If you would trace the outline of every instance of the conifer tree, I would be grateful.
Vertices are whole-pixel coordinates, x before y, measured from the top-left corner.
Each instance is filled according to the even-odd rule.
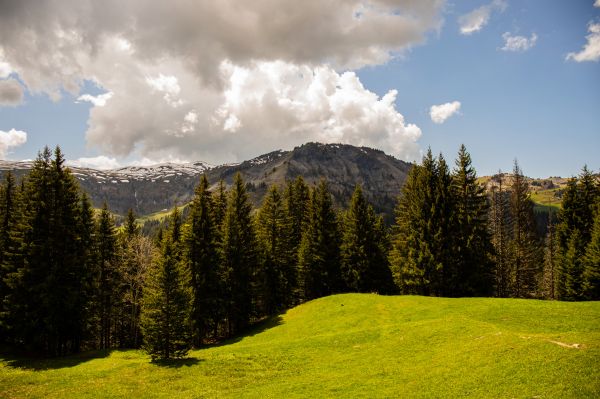
[[[285,233],[287,246],[285,253],[288,258],[286,262],[293,273],[289,282],[291,291],[291,300],[290,304],[298,303],[302,299],[303,289],[299,284],[300,278],[298,263],[299,250],[303,233],[307,226],[310,195],[310,191],[302,176],[298,176],[294,181],[288,181],[284,195],[285,209],[287,222],[285,226]]]
[[[500,170],[499,173],[492,178],[492,186],[490,192],[490,205],[489,228],[494,249],[493,255],[494,271],[494,277],[496,296],[501,297],[506,297],[510,296],[510,281],[509,240],[512,223],[511,215],[509,211],[508,200],[508,193],[504,186],[504,178],[503,174]]]
[[[287,252],[290,247],[289,240],[291,239],[286,228],[289,224],[288,215],[285,208],[283,200],[276,185],[269,188],[257,217],[257,236],[261,246],[263,269],[262,277],[263,281],[263,301],[266,314],[273,314],[286,308],[292,303],[292,292],[295,279],[295,272],[294,265],[290,263],[290,258]]]
[[[583,299],[583,292],[574,293],[572,282],[583,281],[583,276],[568,274],[584,272],[578,261],[568,254],[570,250],[577,252],[573,246],[579,248],[580,246],[587,247],[591,240],[592,234],[595,205],[600,197],[600,189],[596,179],[585,165],[578,179],[572,178],[569,182],[563,194],[562,205],[559,216],[560,222],[557,228],[557,259],[560,265],[557,292],[560,299]],[[571,240],[575,231],[578,231],[578,244],[572,243]],[[583,285],[579,285],[579,289],[584,289]]]
[[[308,223],[304,232],[299,251],[299,266],[304,299],[308,300],[332,294],[341,291],[341,275],[339,261],[339,236],[337,216],[333,208],[331,196],[326,182],[322,180],[317,187],[312,190],[309,211]]]
[[[548,221],[547,232],[545,241],[543,275],[542,284],[543,296],[547,299],[551,299],[553,300],[557,298],[556,291],[557,280],[558,274],[556,262],[556,254],[557,250],[556,245],[556,241],[554,213],[550,213]]]
[[[99,323],[99,349],[107,349],[112,347],[116,344],[113,340],[115,334],[119,308],[122,296],[122,277],[118,266],[117,243],[117,237],[114,220],[105,201],[102,208],[97,221],[96,228],[98,272],[97,273],[97,283],[96,306]]]
[[[141,323],[144,339],[144,347],[153,359],[165,359],[184,357],[191,347],[191,325],[190,320],[192,296],[189,278],[186,268],[182,267],[181,256],[180,234],[181,222],[179,211],[176,207],[170,217],[170,223],[169,230],[163,239],[158,260],[154,262],[149,272],[144,290]]]
[[[564,264],[563,268],[564,288],[561,299],[566,300],[579,300],[583,298],[583,276],[584,266],[585,246],[582,234],[576,228],[572,233],[567,245],[567,249],[562,258]]]
[[[512,183],[510,189],[510,209],[512,221],[512,234],[510,243],[511,277],[511,291],[513,296],[518,297],[535,296],[537,287],[536,282],[541,271],[540,263],[539,243],[537,242],[535,222],[533,214],[533,203],[531,199],[529,186],[516,160],[513,169]]]
[[[392,277],[388,263],[384,231],[382,229],[382,220],[376,216],[372,207],[364,198],[361,187],[357,185],[351,200],[349,208],[344,215],[342,227],[343,227],[341,246],[341,271],[346,289],[353,292],[371,292],[390,293],[392,284]]]
[[[452,234],[454,245],[454,272],[451,278],[452,295],[473,296],[490,295],[493,289],[491,255],[492,249],[490,237],[488,230],[488,205],[484,187],[477,183],[477,176],[471,162],[471,158],[464,145],[461,145],[453,175],[452,187],[454,198],[455,212],[454,227]]]
[[[193,338],[195,345],[200,345],[204,339],[212,332],[216,332],[217,324],[221,316],[219,293],[219,270],[217,241],[218,237],[217,227],[214,219],[212,197],[208,187],[208,180],[204,174],[195,190],[195,195],[190,208],[186,232],[184,236],[184,258],[190,274],[193,300],[192,309]]]
[[[131,207],[128,211],[125,221],[124,226],[125,238],[128,239],[132,238],[136,235],[139,234],[139,228],[137,225],[136,220],[136,216]]]
[[[225,303],[229,334],[231,335],[247,328],[251,319],[253,308],[256,304],[254,293],[255,289],[255,281],[254,277],[257,270],[258,262],[257,244],[251,212],[252,208],[244,183],[239,172],[235,178],[229,196],[227,210],[223,223],[221,253],[221,258],[223,277],[225,284],[223,295]]]
[[[8,317],[12,324],[13,333],[19,343],[32,350],[54,356],[79,351],[85,327],[85,279],[80,278],[85,273],[78,227],[80,219],[80,198],[77,183],[68,170],[64,168],[64,157],[57,146],[53,159],[50,151],[47,147],[37,158],[24,186],[22,219],[19,228],[22,235],[20,254],[14,261],[11,274],[6,279],[10,292],[6,300]]]
[[[590,241],[587,246],[583,262],[584,266],[583,277],[583,294],[586,299],[591,300],[600,300],[600,200],[596,209],[596,214]]]
[[[428,295],[446,295],[447,278],[451,267],[452,258],[449,230],[451,226],[452,197],[450,193],[450,177],[446,164],[441,156],[438,160],[434,159],[430,149],[422,160],[422,165],[413,167],[402,190],[396,210],[396,222],[390,261],[395,280],[402,293]]]
[[[13,259],[20,244],[17,233],[19,214],[19,197],[15,181],[13,174],[10,171],[6,174],[4,183],[0,185],[0,342],[6,342],[10,328],[7,322],[6,316],[5,301],[9,294],[9,288],[6,282],[10,274],[14,271]]]
[[[214,223],[216,227],[218,233],[220,234],[225,218],[227,207],[228,200],[227,199],[227,193],[224,181],[220,179],[216,192],[213,197],[213,207]]]

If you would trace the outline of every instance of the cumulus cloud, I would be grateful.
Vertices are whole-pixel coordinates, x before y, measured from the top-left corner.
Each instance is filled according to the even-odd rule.
[[[113,92],[108,92],[95,96],[88,94],[84,94],[80,96],[77,98],[77,102],[89,102],[93,104],[94,106],[101,107],[105,106],[108,100],[113,96]]]
[[[594,4],[594,7],[596,7],[600,8],[600,0],[596,0]]]
[[[480,7],[466,14],[459,17],[458,22],[460,26],[460,32],[464,35],[469,35],[480,30],[488,23],[493,11],[498,11],[502,12],[506,9],[507,5],[504,0],[495,0],[491,3]]]
[[[584,46],[582,50],[576,53],[572,52],[566,56],[566,60],[573,60],[577,62],[592,61],[596,61],[600,60],[600,23],[590,23],[588,27],[590,34],[586,36],[587,42]]]
[[[84,157],[74,160],[68,160],[67,163],[70,166],[82,168],[87,168],[104,170],[115,169],[121,166],[119,162],[114,158],[101,155],[102,156],[90,157]]]
[[[12,129],[8,132],[0,130],[0,158],[5,158],[8,152],[12,148],[17,147],[26,143],[27,139],[27,132]]]
[[[23,89],[19,82],[14,79],[10,79],[6,80],[0,80],[0,106],[13,106],[20,105],[23,101],[24,94]]]
[[[6,78],[12,73],[12,69],[10,65],[6,62],[4,62],[0,60],[0,79],[2,79]]]
[[[500,49],[504,51],[521,52],[527,51],[535,45],[537,41],[537,35],[533,32],[530,38],[524,36],[512,35],[508,32],[505,32],[502,36],[505,42],[504,46]]]
[[[385,142],[382,137],[398,135],[397,129],[415,132],[419,129],[411,124],[399,129],[401,116],[398,112],[390,128],[376,123],[377,128],[351,133],[351,124],[358,121],[353,112],[338,113],[331,109],[329,133],[324,134],[321,113],[311,109],[314,120],[290,114],[290,106],[271,101],[275,94],[295,104],[297,98],[279,92],[279,83],[263,76],[263,68],[288,68],[277,76],[293,81],[292,71],[302,70],[313,76],[323,69],[334,83],[343,79],[339,71],[380,64],[424,41],[427,33],[440,27],[445,0],[368,0],[245,1],[175,0],[171,2],[67,0],[59,2],[48,0],[24,0],[3,4],[0,16],[0,47],[5,60],[33,94],[44,93],[57,100],[63,91],[95,104],[90,113],[87,143],[108,152],[111,156],[124,157],[134,153],[144,157],[162,158],[168,152],[183,159],[210,157],[214,161],[233,161],[271,149],[293,136],[295,144],[318,136],[335,137],[357,144]],[[263,99],[251,101],[259,118],[254,122],[249,119],[243,106],[233,106],[230,92],[238,87],[264,94]],[[362,111],[364,115],[382,112],[391,114],[393,94],[378,99],[356,90],[370,100],[362,105],[376,107]],[[101,107],[97,97],[80,96],[79,90],[86,79],[114,95]],[[294,87],[296,83],[282,82],[304,99],[309,86]],[[261,79],[247,79],[240,85],[241,71],[258,72]],[[403,148],[397,155],[404,154],[405,142],[389,144],[390,148]],[[253,93],[239,93],[242,98],[253,98]],[[301,120],[301,127],[294,128],[290,122]],[[329,82],[329,90],[339,90]],[[250,143],[246,149],[237,143]]]
[[[439,105],[435,105],[431,106],[430,111],[430,116],[432,121],[437,124],[441,124],[445,122],[448,118],[460,111],[461,103],[458,101],[454,101]]]

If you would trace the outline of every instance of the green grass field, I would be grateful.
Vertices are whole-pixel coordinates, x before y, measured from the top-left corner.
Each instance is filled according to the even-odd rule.
[[[160,397],[168,398],[227,397],[273,398],[316,397],[372,397],[575,398],[600,397],[600,302],[575,303],[506,299],[452,299],[404,296],[390,297],[361,294],[346,294],[319,299],[300,306],[259,326],[248,335],[221,345],[191,352],[188,359],[155,364],[141,351],[96,352],[62,359],[37,360],[0,357],[0,398],[79,398],[109,397],[114,398]]]

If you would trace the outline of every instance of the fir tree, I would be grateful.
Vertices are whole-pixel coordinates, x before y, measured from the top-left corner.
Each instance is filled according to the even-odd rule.
[[[212,197],[208,187],[208,180],[204,174],[195,190],[195,195],[190,208],[186,233],[184,239],[185,252],[184,257],[190,274],[193,300],[192,311],[192,321],[194,332],[194,345],[200,345],[210,332],[215,332],[219,320],[221,316],[219,293],[219,279],[217,243],[218,234],[213,213]]]
[[[223,277],[225,283],[224,294],[229,334],[234,334],[247,328],[250,322],[253,308],[256,304],[254,295],[254,276],[258,267],[257,245],[251,212],[252,206],[246,191],[246,187],[239,173],[235,177],[229,196],[228,205],[223,224],[222,235],[221,258]]]
[[[300,271],[298,265],[299,250],[303,234],[308,222],[308,213],[310,197],[310,191],[302,176],[298,176],[294,181],[288,181],[285,191],[284,197],[286,216],[285,234],[287,246],[285,253],[287,257],[287,268],[293,271],[289,284],[292,291],[290,294],[291,305],[301,301],[303,294],[303,289],[300,285]]]
[[[339,261],[339,237],[337,217],[333,207],[331,196],[326,182],[322,180],[316,188],[312,190],[309,211],[308,223],[304,232],[299,251],[299,266],[304,299],[308,300],[332,294],[341,291],[341,275]]]
[[[477,175],[471,163],[471,157],[463,144],[460,148],[452,181],[455,209],[454,213],[455,217],[453,233],[454,242],[455,260],[454,272],[451,278],[452,295],[467,296],[475,296],[490,295],[493,289],[491,255],[492,249],[490,237],[488,230],[488,204],[484,187],[477,183]]]
[[[382,228],[382,220],[375,215],[372,207],[367,202],[363,195],[361,187],[357,185],[351,200],[348,211],[344,214],[343,223],[343,230],[341,244],[341,270],[346,288],[353,292],[374,292],[387,293],[391,292],[392,278],[388,263],[385,239],[385,233]]]
[[[276,185],[273,185],[267,192],[257,216],[257,235],[262,251],[263,272],[261,276],[263,280],[263,301],[266,314],[273,314],[286,308],[292,303],[292,291],[295,280],[294,265],[290,263],[288,252],[290,247],[289,240],[291,239],[286,228],[289,224],[288,217],[283,200]]]
[[[541,271],[539,265],[541,264],[538,250],[539,246],[536,235],[536,230],[533,212],[533,203],[530,197],[529,185],[525,179],[516,159],[513,170],[512,182],[510,189],[510,209],[512,221],[512,233],[510,245],[511,277],[511,291],[513,296],[518,297],[534,296],[536,292],[536,282]]]
[[[590,300],[600,300],[600,207],[599,207],[596,214],[595,220],[590,242],[587,246],[584,260],[583,283],[583,289],[585,297]]]
[[[118,266],[117,245],[117,237],[114,220],[105,201],[101,210],[97,221],[95,234],[97,242],[97,259],[98,263],[96,305],[99,323],[99,346],[102,350],[110,348],[116,344],[113,340],[117,326],[116,321],[118,318],[117,311],[120,310],[118,306],[121,302],[122,292],[122,277]]]
[[[503,186],[504,180],[503,174],[500,170],[499,173],[492,178],[492,186],[490,192],[490,205],[489,228],[493,247],[494,275],[496,296],[501,297],[506,297],[510,296],[510,266],[508,245],[512,223],[511,215],[509,211],[508,200],[508,193]]]
[[[23,212],[19,228],[22,240],[18,256],[13,259],[10,275],[6,279],[10,292],[6,299],[7,311],[16,342],[32,350],[54,356],[79,351],[85,329],[87,300],[84,275],[86,262],[82,259],[82,242],[78,234],[81,217],[80,198],[77,183],[68,170],[64,168],[64,157],[57,146],[53,159],[48,148],[38,155],[23,190]]]
[[[547,232],[545,241],[544,256],[544,266],[542,284],[542,288],[545,299],[557,299],[556,289],[558,273],[556,262],[556,252],[557,254],[556,241],[554,213],[550,213],[548,221]]]
[[[142,331],[144,336],[144,347],[153,359],[165,359],[184,357],[191,347],[191,329],[190,322],[192,295],[190,287],[189,276],[182,264],[180,250],[180,229],[181,223],[179,211],[175,208],[170,218],[170,228],[162,242],[159,259],[153,264],[147,278],[144,293],[141,320]]]
[[[128,211],[123,228],[124,228],[125,236],[127,239],[132,238],[136,235],[139,234],[139,228],[137,225],[136,220],[136,216],[131,207]]]

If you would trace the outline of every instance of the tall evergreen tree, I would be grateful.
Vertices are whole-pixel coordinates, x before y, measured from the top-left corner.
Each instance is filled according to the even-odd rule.
[[[555,220],[554,213],[550,213],[548,221],[547,232],[545,241],[543,274],[542,285],[543,296],[547,299],[551,299],[553,300],[557,298],[556,289],[558,273],[557,269],[556,254],[557,250],[556,245]]]
[[[526,297],[536,295],[536,282],[541,271],[540,262],[539,244],[537,240],[535,222],[533,212],[533,203],[531,199],[529,186],[516,160],[515,160],[510,191],[510,209],[512,220],[512,235],[510,244],[511,258],[511,287],[512,295],[516,297]]]
[[[585,297],[590,300],[600,300],[600,206],[596,213],[595,220],[590,242],[587,246],[584,260],[583,283],[583,289]]]
[[[298,176],[294,181],[288,181],[284,194],[285,209],[287,218],[287,222],[285,226],[285,233],[287,245],[285,252],[287,259],[287,267],[293,270],[292,280],[289,281],[292,297],[292,303],[298,303],[302,298],[303,293],[301,287],[299,286],[300,272],[298,265],[299,250],[303,234],[308,222],[308,213],[310,197],[310,191],[302,176]]]
[[[489,228],[493,247],[494,277],[496,296],[501,297],[506,297],[510,296],[510,275],[509,244],[510,232],[512,224],[511,215],[509,211],[508,200],[509,196],[504,184],[504,178],[503,174],[500,170],[499,173],[492,178],[492,186],[490,192],[490,205]]]
[[[452,295],[472,296],[491,295],[493,288],[493,279],[491,258],[492,246],[488,228],[488,204],[484,187],[477,183],[477,176],[471,162],[471,158],[464,145],[461,145],[456,163],[452,184],[455,208],[454,213],[455,217],[453,233],[454,249],[454,272],[451,278]]]
[[[592,234],[595,205],[600,197],[600,189],[591,171],[584,167],[578,179],[574,178],[570,179],[563,194],[561,210],[559,214],[560,223],[557,227],[557,261],[560,266],[557,287],[557,293],[560,299],[582,299],[584,292],[574,292],[573,289],[583,289],[583,285],[579,285],[577,282],[583,281],[583,275],[573,275],[573,273],[584,273],[579,261],[570,255],[579,252],[581,247],[586,248],[591,239]],[[572,242],[573,237],[577,230],[577,242]]]
[[[139,228],[137,225],[136,220],[136,216],[132,208],[131,210],[131,207],[128,211],[123,228],[124,228],[125,238],[128,239],[132,238],[136,235],[139,234]]]
[[[6,279],[10,292],[5,301],[17,342],[31,349],[52,356],[79,351],[85,327],[85,295],[83,262],[78,226],[80,219],[80,198],[77,183],[64,164],[62,152],[57,146],[53,159],[50,151],[47,147],[37,158],[25,184],[23,196],[23,211],[20,226],[22,240],[19,257],[14,260],[11,273]]]
[[[337,216],[334,210],[330,192],[326,183],[323,179],[316,188],[312,189],[309,211],[308,223],[304,232],[299,251],[299,266],[301,277],[301,284],[304,299],[308,300],[332,294],[341,291],[341,281],[339,245],[339,236]]]
[[[272,185],[265,196],[257,217],[257,237],[261,247],[263,266],[261,276],[263,289],[262,294],[262,300],[266,315],[274,314],[286,308],[292,301],[292,293],[295,271],[289,261],[288,253],[289,247],[286,227],[289,223],[283,200],[276,185]]]
[[[191,325],[190,321],[192,296],[189,278],[186,268],[182,267],[181,256],[180,234],[181,222],[179,211],[176,207],[170,218],[169,231],[163,239],[158,260],[154,262],[147,278],[144,293],[141,320],[141,324],[144,337],[144,347],[153,359],[167,359],[185,356],[191,347]]]
[[[442,157],[435,160],[430,149],[422,160],[422,165],[413,167],[402,190],[396,210],[396,224],[394,228],[393,246],[390,257],[390,261],[395,280],[402,293],[428,295],[448,295],[448,280],[452,273],[452,245],[451,240],[453,197],[451,191],[451,178],[446,164]]]
[[[121,271],[118,264],[117,245],[117,237],[114,220],[105,201],[98,217],[95,234],[97,241],[97,257],[98,265],[97,278],[96,309],[98,315],[99,325],[98,342],[100,349],[107,349],[112,347],[117,344],[113,339],[115,336],[119,307],[122,296],[122,280]]]
[[[257,244],[251,212],[252,208],[242,177],[238,172],[235,178],[229,196],[228,205],[223,224],[222,235],[221,260],[225,284],[224,294],[229,334],[234,334],[247,328],[251,320],[253,308],[256,304],[254,294],[255,274],[257,270],[258,262]]]
[[[364,197],[361,187],[357,185],[351,200],[349,208],[344,215],[342,227],[343,227],[341,246],[341,271],[346,289],[355,292],[370,292],[391,293],[393,284],[391,272],[388,264],[385,232],[381,229],[382,221],[375,214],[374,210]]]
[[[217,227],[213,213],[213,204],[207,178],[203,175],[195,191],[195,195],[190,208],[186,233],[184,237],[184,245],[185,249],[184,258],[190,273],[193,300],[192,311],[193,336],[195,345],[200,345],[210,333],[216,333],[217,324],[221,316],[221,302],[219,296],[219,270],[217,241],[218,237]]]

